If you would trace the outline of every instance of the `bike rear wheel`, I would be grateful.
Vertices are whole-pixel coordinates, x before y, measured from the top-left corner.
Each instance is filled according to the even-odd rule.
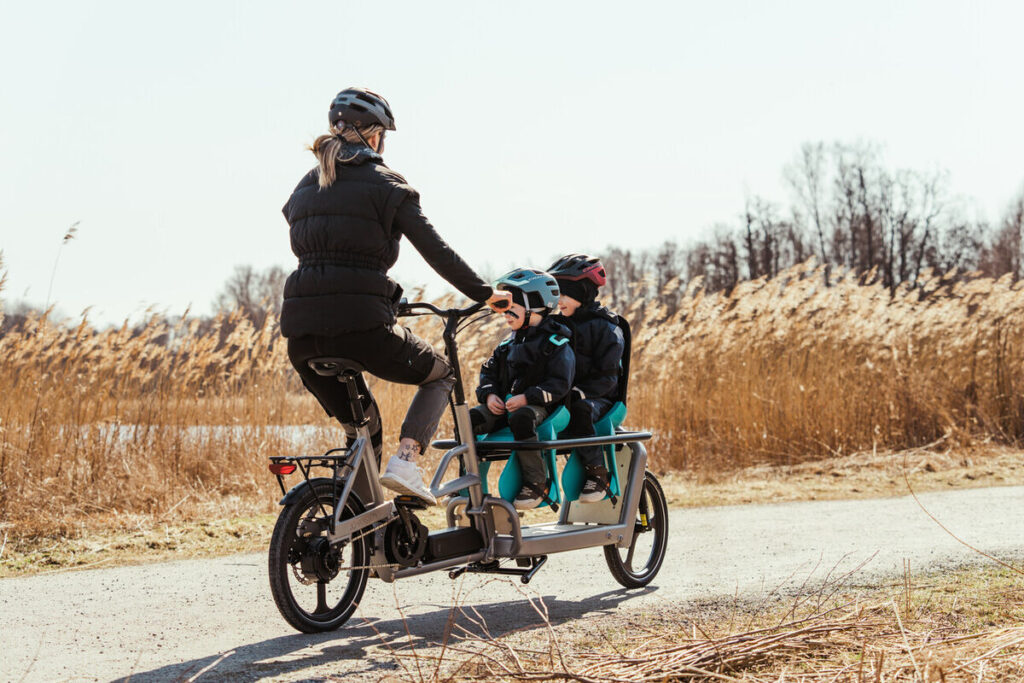
[[[334,513],[335,488],[330,482],[322,481],[305,487],[295,500],[284,507],[279,516],[272,535],[269,550],[269,576],[272,595],[284,619],[300,632],[312,633],[333,630],[345,623],[358,606],[369,576],[369,538],[363,537],[332,545],[327,538],[330,521]],[[353,492],[347,500],[340,519],[353,518],[365,509]]]
[[[632,540],[628,548],[620,548],[615,545],[604,546],[605,558],[612,575],[622,585],[628,588],[636,588],[645,586],[652,581],[660,569],[666,553],[668,532],[669,527],[667,503],[661,487],[655,476],[650,472],[645,472],[645,476],[639,502]]]

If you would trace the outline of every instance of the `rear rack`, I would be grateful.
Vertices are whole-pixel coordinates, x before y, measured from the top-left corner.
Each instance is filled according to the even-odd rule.
[[[269,460],[274,464],[287,463],[295,464],[306,482],[309,481],[312,468],[317,467],[331,468],[334,480],[339,477],[339,473],[347,465],[352,452],[350,448],[334,448],[320,455],[302,456],[269,456]],[[275,475],[283,494],[288,494],[283,482],[283,475]]]

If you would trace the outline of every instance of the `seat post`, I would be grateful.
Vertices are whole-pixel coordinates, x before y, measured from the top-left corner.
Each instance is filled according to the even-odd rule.
[[[345,383],[350,405],[350,409],[354,422],[358,426],[366,425],[367,421],[362,404],[362,399],[356,381],[358,374],[350,371],[346,371],[338,378]]]
[[[315,357],[307,360],[308,366],[317,374],[323,377],[332,377],[345,385],[351,413],[355,426],[365,426],[368,422],[362,404],[363,397],[357,384],[357,380],[365,369],[361,364],[350,359],[334,357]]]

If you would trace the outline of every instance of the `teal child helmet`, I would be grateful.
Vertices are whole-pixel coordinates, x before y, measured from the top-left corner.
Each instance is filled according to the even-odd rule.
[[[513,297],[513,302],[522,305],[528,310],[540,313],[546,313],[556,309],[560,293],[557,282],[552,275],[544,271],[527,268],[516,268],[495,281],[494,288],[500,291],[509,291]]]

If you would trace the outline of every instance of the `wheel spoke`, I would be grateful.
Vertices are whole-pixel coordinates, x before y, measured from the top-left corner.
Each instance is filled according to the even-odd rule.
[[[317,581],[317,605],[314,614],[321,614],[327,612],[329,609],[326,602],[326,582],[322,581]]]
[[[637,539],[637,534],[634,534],[628,549],[627,555],[625,559],[624,563],[627,569],[632,572],[632,564],[633,556],[635,551]]]

